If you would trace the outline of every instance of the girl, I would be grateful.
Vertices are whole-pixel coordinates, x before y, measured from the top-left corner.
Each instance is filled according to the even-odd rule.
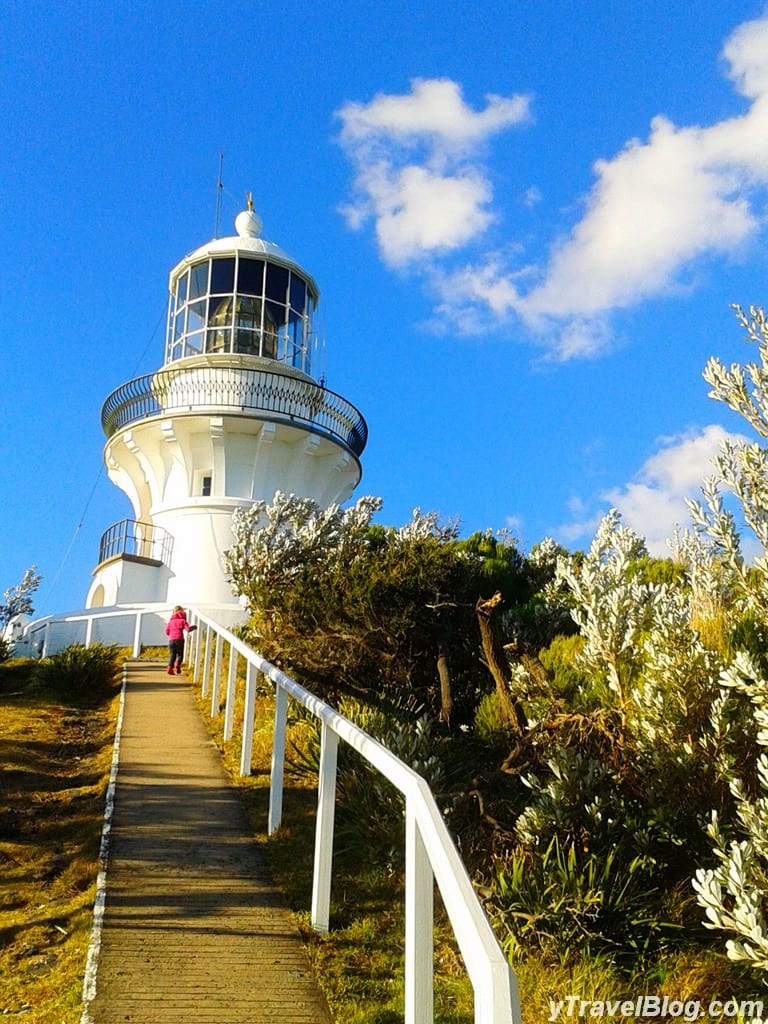
[[[169,660],[167,674],[180,674],[184,653],[184,632],[190,632],[197,627],[190,625],[186,617],[186,613],[182,607],[177,605],[174,609],[173,613],[166,626],[165,631],[169,638]]]

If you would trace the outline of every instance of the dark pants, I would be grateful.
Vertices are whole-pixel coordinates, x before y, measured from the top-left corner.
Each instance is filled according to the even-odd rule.
[[[184,639],[182,638],[176,640],[169,640],[169,667],[180,667],[184,656]]]

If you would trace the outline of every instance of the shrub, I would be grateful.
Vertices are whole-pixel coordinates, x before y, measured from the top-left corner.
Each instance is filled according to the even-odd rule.
[[[342,742],[338,752],[337,783],[337,851],[371,867],[391,869],[401,861],[404,844],[404,802],[401,793],[358,753]],[[340,712],[387,748],[426,780],[435,794],[445,789],[444,771],[438,753],[438,743],[430,717],[424,714],[415,721],[397,722],[383,712],[350,699],[341,701]],[[295,747],[291,770],[301,775],[317,773],[320,761],[320,731],[314,722],[301,751]]]
[[[553,691],[562,698],[575,698],[580,694],[585,695],[592,687],[590,677],[581,667],[579,657],[585,645],[584,638],[579,634],[568,636],[556,636],[550,645],[539,653],[539,659],[551,677]]]
[[[62,651],[38,663],[35,675],[39,684],[62,700],[77,704],[94,705],[109,699],[119,685],[121,661],[119,650],[115,645],[106,646],[98,644],[87,647],[80,644],[74,644]]]
[[[664,937],[676,932],[676,926],[664,920],[659,889],[646,860],[618,847],[597,853],[577,848],[554,835],[544,850],[536,853],[519,849],[504,862],[497,863],[488,882],[480,889],[490,916],[502,935],[502,942],[508,953],[534,948],[556,953],[563,960],[573,959],[579,953],[611,952],[618,958],[628,955],[633,959],[663,945]]]
[[[298,675],[309,688],[332,703],[350,695],[393,711],[409,703],[412,719],[426,706],[453,730],[470,722],[488,676],[479,660],[475,606],[479,594],[494,581],[503,581],[505,590],[519,600],[527,595],[527,578],[522,557],[513,546],[481,534],[459,543],[455,525],[442,526],[437,515],[415,511],[411,522],[398,529],[370,525],[371,516],[381,506],[378,499],[362,498],[351,509],[319,509],[314,502],[277,493],[271,506],[261,501],[233,518],[235,543],[225,557],[235,592],[247,598],[251,615],[249,640],[270,660]]]
[[[485,695],[480,701],[476,710],[474,724],[474,732],[478,738],[488,742],[499,741],[505,738],[509,730],[508,720],[500,706],[498,693],[494,691]]]

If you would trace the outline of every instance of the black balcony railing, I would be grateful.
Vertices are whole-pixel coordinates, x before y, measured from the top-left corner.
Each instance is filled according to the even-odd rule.
[[[150,560],[168,565],[170,561],[172,542],[171,535],[163,528],[147,523],[130,519],[124,519],[108,528],[102,536],[100,543],[99,559],[100,563],[114,557],[126,555]]]
[[[317,432],[340,441],[358,457],[367,443],[367,425],[359,411],[342,397],[311,381],[269,371],[227,366],[201,366],[186,368],[175,366],[127,382],[110,394],[102,408],[102,424],[107,438],[132,423],[163,414],[199,411],[238,411],[260,413],[266,418],[277,421],[286,420],[302,424]]]

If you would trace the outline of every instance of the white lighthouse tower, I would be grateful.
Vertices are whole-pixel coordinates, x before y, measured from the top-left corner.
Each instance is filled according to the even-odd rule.
[[[87,608],[155,603],[227,607],[237,604],[223,568],[222,555],[232,544],[231,520],[234,510],[260,499],[271,501],[277,490],[313,499],[322,506],[347,501],[359,481],[368,428],[359,411],[312,376],[311,360],[317,349],[314,321],[320,291],[312,277],[278,246],[260,237],[261,222],[250,206],[235,218],[236,236],[213,239],[184,258],[170,273],[165,361],[159,371],[124,383],[106,399],[101,418],[107,438],[104,457],[110,479],[130,497],[134,516],[112,526],[102,537],[100,554],[86,602]]]

